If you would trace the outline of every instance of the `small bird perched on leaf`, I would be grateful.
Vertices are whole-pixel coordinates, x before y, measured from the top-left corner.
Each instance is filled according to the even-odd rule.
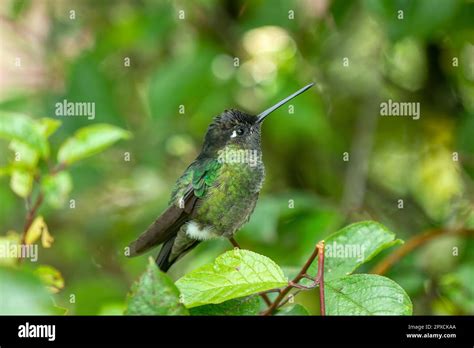
[[[281,106],[314,85],[312,82],[255,117],[238,110],[226,110],[215,118],[207,130],[201,152],[175,184],[168,207],[145,232],[129,245],[129,256],[136,256],[162,244],[163,245],[156,259],[157,266],[166,273],[173,263],[192,249],[201,241],[217,237],[225,237],[232,240],[235,233],[247,221],[254,210],[264,180],[265,172],[261,154],[261,124],[267,116]]]

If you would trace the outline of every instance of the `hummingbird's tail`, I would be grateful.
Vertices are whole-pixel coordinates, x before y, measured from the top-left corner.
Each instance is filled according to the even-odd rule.
[[[168,270],[174,262],[175,260],[171,261],[170,258],[171,253],[174,242],[176,238],[175,236],[164,243],[159,253],[156,258],[156,263],[160,270],[164,272],[167,272]]]
[[[191,239],[184,236],[178,233],[177,235],[167,240],[162,246],[159,253],[156,258],[156,263],[162,272],[167,272],[170,267],[179,259],[186,254],[196,246],[198,245],[200,241]]]
[[[128,246],[129,250],[128,256],[132,257],[143,253],[159,245],[168,241],[174,237],[184,223],[188,221],[193,212],[197,199],[197,198],[194,194],[192,184],[182,199],[184,206],[172,204],[149,226],[147,230]]]

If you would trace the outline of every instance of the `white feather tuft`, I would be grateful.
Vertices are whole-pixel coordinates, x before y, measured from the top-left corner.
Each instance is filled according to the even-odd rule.
[[[186,231],[186,235],[189,237],[193,239],[200,240],[205,240],[210,239],[216,237],[216,235],[212,233],[212,228],[206,225],[203,229],[197,222],[191,221],[187,224]]]

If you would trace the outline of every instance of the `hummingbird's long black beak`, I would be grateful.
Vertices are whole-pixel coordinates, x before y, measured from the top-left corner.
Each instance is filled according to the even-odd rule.
[[[267,109],[261,113],[257,116],[257,123],[261,123],[268,115],[286,103],[295,97],[304,92],[310,88],[315,84],[311,83],[306,86],[282,100],[273,106]]]

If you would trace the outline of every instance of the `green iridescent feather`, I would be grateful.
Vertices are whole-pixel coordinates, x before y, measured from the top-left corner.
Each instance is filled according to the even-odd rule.
[[[173,191],[170,203],[175,203],[183,197],[190,184],[193,187],[195,196],[199,198],[203,198],[208,188],[213,185],[219,174],[219,171],[221,167],[221,163],[216,159],[205,159],[191,164],[182,176],[178,180]]]

